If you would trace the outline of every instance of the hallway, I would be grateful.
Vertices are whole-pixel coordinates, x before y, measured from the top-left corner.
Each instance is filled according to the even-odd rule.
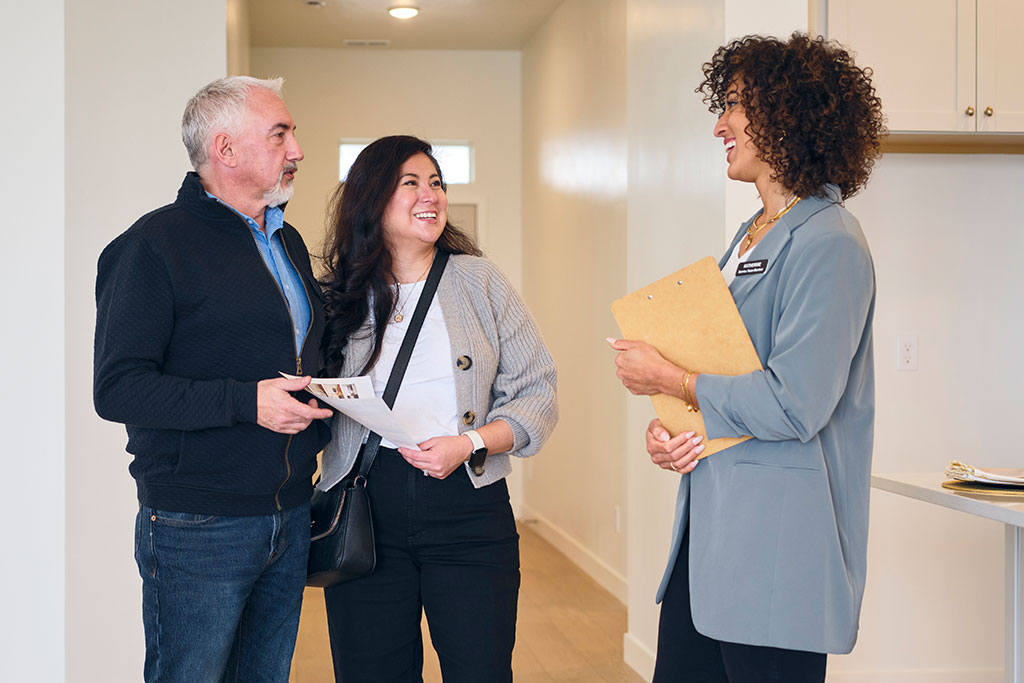
[[[641,683],[642,679],[622,662],[623,636],[626,626],[626,608],[534,531],[528,522],[519,521],[522,581],[513,668],[515,683]],[[311,588],[306,590],[297,646],[292,666],[291,683],[328,683],[332,677],[322,589]],[[440,669],[424,623],[425,656],[424,683],[441,683]]]

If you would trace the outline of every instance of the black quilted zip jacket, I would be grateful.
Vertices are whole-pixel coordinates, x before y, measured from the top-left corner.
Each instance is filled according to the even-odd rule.
[[[94,355],[94,404],[100,417],[127,425],[128,451],[134,458],[129,469],[137,484],[140,502],[155,509],[221,515],[269,514],[308,502],[317,453],[329,439],[329,430],[320,420],[293,437],[257,426],[257,381],[279,377],[279,373],[308,374],[320,368],[319,346],[324,324],[322,292],[312,273],[308,253],[299,232],[286,223],[281,233],[288,255],[304,282],[313,317],[302,349],[296,349],[287,302],[263,260],[248,226],[230,209],[207,197],[196,173],[188,173],[174,203],[147,214],[108,245],[99,258],[96,289],[97,315]]]

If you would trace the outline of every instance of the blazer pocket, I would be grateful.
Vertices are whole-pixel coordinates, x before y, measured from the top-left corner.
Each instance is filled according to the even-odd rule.
[[[746,460],[741,460],[734,463],[735,467],[740,467],[763,468],[773,470],[807,471],[816,472],[820,471],[822,467],[809,465],[791,464],[771,462]]]

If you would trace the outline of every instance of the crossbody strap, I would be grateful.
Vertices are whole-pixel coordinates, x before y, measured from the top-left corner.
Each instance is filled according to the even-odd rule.
[[[383,400],[389,408],[393,408],[403,378],[408,365],[420,330],[424,321],[449,257],[449,253],[437,250],[422,292],[399,350],[383,395]],[[381,441],[381,435],[371,431],[361,454],[362,461],[358,469],[359,474],[365,477],[373,463]]]

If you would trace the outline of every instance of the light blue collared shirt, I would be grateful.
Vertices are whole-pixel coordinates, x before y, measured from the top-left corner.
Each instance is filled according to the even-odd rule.
[[[311,311],[310,302],[301,278],[288,255],[281,236],[277,232],[284,226],[283,211],[280,207],[266,207],[264,216],[266,231],[261,230],[256,221],[208,192],[207,195],[233,211],[242,218],[250,229],[265,264],[272,275],[286,300],[292,321],[297,357],[301,351],[311,320]]]

